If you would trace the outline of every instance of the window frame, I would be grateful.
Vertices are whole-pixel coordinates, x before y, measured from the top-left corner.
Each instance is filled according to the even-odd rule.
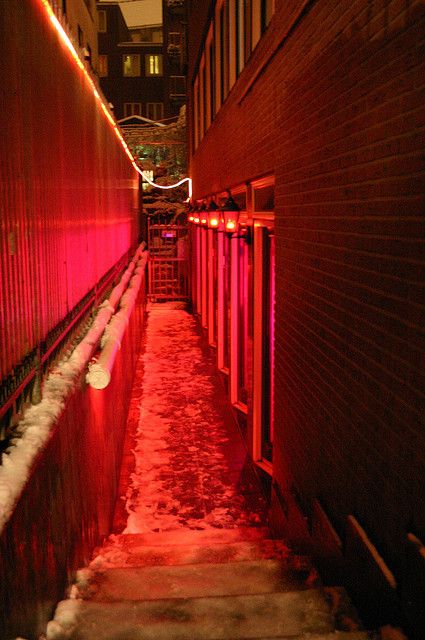
[[[138,102],[125,102],[123,106],[124,108],[124,118],[134,116],[136,115],[141,116],[142,112],[142,103]],[[128,109],[128,108],[131,104],[131,113],[127,113]],[[138,113],[135,112],[134,107],[138,105]]]
[[[106,54],[99,54],[98,57],[98,66],[99,76],[100,78],[107,77],[109,72],[108,65],[108,55]],[[103,69],[102,71],[102,67],[103,65]]]
[[[155,77],[163,77],[163,53],[150,53],[145,55],[145,76],[150,78]],[[154,72],[151,71],[152,65],[152,61],[154,69],[158,68],[158,72],[154,71]]]
[[[107,11],[104,9],[98,9],[98,32],[101,33],[107,33],[107,22],[108,24],[107,15]],[[102,20],[101,18],[102,15]]]
[[[146,116],[147,118],[155,121],[159,121],[163,119],[164,119],[164,103],[162,102],[147,102],[145,106],[145,110]],[[160,117],[151,117],[148,112],[150,108],[154,108],[154,112],[158,107],[162,107],[158,110],[160,110]]]
[[[129,78],[136,77],[141,77],[141,71],[140,62],[141,62],[140,58],[141,58],[140,54],[124,53],[126,54],[122,54],[122,65],[123,77]],[[125,73],[125,58],[131,58],[135,60],[137,60],[137,65],[136,65],[138,73],[130,73],[132,74]]]

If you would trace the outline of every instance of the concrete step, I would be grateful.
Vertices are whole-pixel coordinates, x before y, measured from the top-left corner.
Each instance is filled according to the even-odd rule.
[[[335,630],[335,621],[325,592],[320,589],[309,589],[304,591],[250,595],[145,601],[107,602],[96,602],[80,600],[70,600],[59,603],[54,621],[49,624],[47,640],[125,640],[236,640],[260,638],[282,638],[312,634],[329,634]]]
[[[252,527],[219,528],[201,529],[193,529],[183,528],[164,531],[131,534],[131,533],[115,535],[111,536],[111,539],[120,539],[124,537],[130,539],[137,540],[140,545],[152,546],[156,547],[161,546],[190,545],[197,544],[201,545],[210,544],[227,544],[235,542],[250,541],[256,541],[270,538],[270,530],[266,527]]]
[[[319,577],[313,568],[311,574],[306,576],[304,569],[297,572],[290,564],[279,560],[257,560],[250,561],[169,566],[112,568],[86,576],[83,570],[82,580],[77,583],[79,597],[96,601],[141,600],[145,599],[149,600],[169,598],[182,598],[256,594],[297,590],[319,585]]]
[[[311,633],[294,636],[290,636],[290,640],[371,640],[373,636],[365,631],[354,631],[350,632],[338,631],[327,633]],[[289,636],[282,636],[276,637],[260,638],[238,639],[236,640],[287,640]]]
[[[97,550],[97,554],[89,566],[93,569],[112,567],[138,566],[177,565],[204,563],[221,563],[261,559],[284,559],[296,566],[306,568],[311,567],[310,561],[306,558],[294,555],[292,551],[280,540],[267,539],[263,540],[224,542],[201,542],[195,537],[195,543],[178,545],[172,544],[148,546],[136,535],[121,535],[110,537],[104,544],[102,548]]]

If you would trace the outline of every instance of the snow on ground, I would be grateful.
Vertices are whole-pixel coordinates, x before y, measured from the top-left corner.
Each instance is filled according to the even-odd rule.
[[[207,363],[197,332],[195,319],[185,310],[174,304],[150,305],[146,339],[146,350],[142,357],[144,366],[143,391],[135,450],[135,468],[127,494],[128,521],[124,533],[140,533],[182,529],[233,528],[240,525],[261,523],[262,517],[249,507],[244,496],[240,494],[242,478],[245,472],[246,454],[238,432],[229,433],[229,425],[223,417],[224,393],[218,390],[211,363]],[[261,503],[260,495],[256,495],[256,501]]]

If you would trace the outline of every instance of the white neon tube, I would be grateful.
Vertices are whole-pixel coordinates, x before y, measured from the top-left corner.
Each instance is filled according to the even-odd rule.
[[[192,196],[192,179],[188,177],[182,179],[176,183],[172,185],[160,185],[149,179],[144,173],[138,166],[134,160],[133,165],[143,178],[147,182],[152,186],[162,189],[171,189],[179,186],[187,181],[188,183],[188,193],[190,199]]]

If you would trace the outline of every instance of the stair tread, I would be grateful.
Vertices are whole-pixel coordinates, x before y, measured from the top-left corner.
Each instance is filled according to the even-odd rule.
[[[291,640],[370,640],[370,634],[366,631],[331,631],[333,632],[317,633],[310,633],[294,636],[290,636]],[[230,640],[287,640],[289,636],[284,636],[265,637],[251,638],[235,638]]]
[[[320,588],[301,591],[255,595],[196,598],[173,600],[167,599],[152,601],[122,602],[98,602],[79,600],[64,601],[58,605],[55,622],[67,621],[66,637],[70,640],[111,640],[131,634],[132,640],[188,640],[235,640],[253,638],[274,638],[301,635],[307,633],[329,633],[335,629],[334,620],[325,594]],[[73,624],[68,607],[75,609]]]
[[[250,541],[220,542],[210,542],[175,545],[147,545],[136,535],[123,535],[119,536],[113,536],[105,542],[90,565],[94,569],[102,567],[177,565],[204,563],[222,563],[260,559],[269,559],[273,558],[288,559],[293,563],[297,562],[304,565],[308,563],[308,559],[302,556],[296,556],[281,540],[263,539]]]
[[[311,566],[298,565],[298,569],[289,562],[278,560],[262,560],[198,564],[171,566],[109,568],[86,578],[83,570],[83,580],[79,588],[79,596],[96,601],[106,601],[175,598],[202,597],[226,595],[243,595],[295,590],[319,585],[318,575]]]
[[[193,529],[183,528],[153,532],[153,531],[142,533],[125,533],[112,536],[117,539],[125,538],[135,540],[142,544],[149,546],[161,546],[168,545],[172,546],[188,544],[228,543],[242,541],[248,541],[259,540],[270,538],[270,530],[266,527],[262,527],[249,526],[245,527],[223,528]]]

